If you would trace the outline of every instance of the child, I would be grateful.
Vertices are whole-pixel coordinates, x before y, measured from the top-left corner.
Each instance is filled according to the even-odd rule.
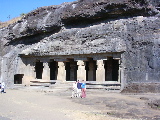
[[[77,97],[77,82],[75,81],[72,86],[72,94],[71,99],[73,97]]]

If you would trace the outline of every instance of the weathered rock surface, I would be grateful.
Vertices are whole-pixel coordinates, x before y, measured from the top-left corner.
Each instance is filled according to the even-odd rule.
[[[148,103],[148,104],[151,108],[160,110],[160,99],[153,99],[155,100],[150,100]]]
[[[160,18],[159,20],[160,12],[159,10],[160,4],[159,0],[113,0],[80,0],[77,1],[56,6],[41,7],[25,15],[23,19],[5,28],[0,29],[0,48],[1,72],[0,70],[1,80],[5,79],[10,82],[7,84],[12,84],[14,74],[17,69],[16,62],[19,58],[18,55],[27,56],[25,55],[34,56],[41,56],[64,55],[82,54],[105,53],[117,53],[115,52],[123,53],[122,58],[123,63],[122,67],[124,70],[124,79],[123,83],[126,87],[130,82],[130,85],[135,82],[145,82],[143,83],[153,82],[158,83],[160,78],[160,65],[159,61],[160,55]]]
[[[73,28],[74,27],[82,27],[82,26],[78,24],[87,25],[93,22],[93,23],[104,19],[117,19],[136,16],[144,16],[155,15],[159,12],[155,10],[155,6],[154,6],[148,2],[146,2],[142,0],[138,2],[130,0],[121,0],[123,1],[115,0],[116,1],[108,0],[81,0],[83,1],[69,3],[65,3],[61,5],[57,6],[51,6],[39,8],[29,13],[21,20],[16,23],[11,25],[3,30],[8,32],[2,37],[4,37],[8,40],[13,40],[24,37],[25,36],[30,36],[41,33],[42,32],[50,32],[52,31],[54,33],[62,29],[62,27],[67,27],[69,26]],[[159,3],[157,0],[157,4]]]

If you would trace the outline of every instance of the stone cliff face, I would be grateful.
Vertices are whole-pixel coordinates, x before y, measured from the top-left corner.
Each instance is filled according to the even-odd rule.
[[[59,31],[64,27],[68,28],[81,27],[88,25],[92,23],[97,23],[95,22],[104,20],[113,19],[118,19],[137,16],[149,16],[156,15],[158,12],[154,6],[148,2],[146,2],[142,0],[138,2],[130,0],[121,0],[123,1],[115,0],[84,0],[82,1],[69,3],[65,3],[59,6],[51,6],[39,8],[31,12],[24,16],[24,18],[16,23],[9,26],[8,28],[3,28],[5,29],[1,31],[6,31],[5,37],[2,33],[1,37],[2,36],[7,40],[11,41],[25,37],[35,35],[37,35],[41,33],[46,33],[50,32],[55,33]]]
[[[131,83],[138,82],[159,82],[160,70],[160,65],[159,61],[160,55],[159,51],[160,49],[160,18],[159,20],[160,12],[159,10],[160,4],[159,0],[155,1],[151,0],[82,0],[69,3],[65,3],[58,6],[54,6],[42,7],[32,11],[23,17],[23,19],[5,28],[0,29],[0,40],[1,44],[0,48],[1,64],[1,69],[0,73],[2,81],[4,79],[10,82],[7,84],[12,84],[14,74],[17,70],[16,61],[18,61],[18,56],[41,56],[64,55],[84,54],[103,53],[117,53],[115,52],[123,53],[122,57],[124,73],[124,79],[123,83],[125,87],[126,86]],[[7,73],[7,75],[3,74]]]

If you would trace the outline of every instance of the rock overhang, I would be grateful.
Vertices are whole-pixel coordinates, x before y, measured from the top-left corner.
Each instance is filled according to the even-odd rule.
[[[123,17],[144,16],[148,16],[157,14],[157,12],[152,8],[148,2],[144,2],[144,0],[139,0],[141,1],[137,2],[130,0],[121,0],[123,1],[115,0],[116,1],[110,0],[93,0],[95,1],[89,0],[90,1],[84,0],[81,0],[69,3],[65,3],[61,5],[53,6],[42,7],[32,11],[24,16],[23,19],[7,27],[8,33],[5,37],[6,40],[12,41],[20,39],[24,37],[32,36],[37,34],[48,33],[50,32],[55,33],[59,32],[64,27],[68,27],[68,26],[73,28],[79,26],[79,24],[85,24],[87,25],[93,22],[93,23],[106,19],[119,19]]]
[[[35,45],[22,51],[20,54],[27,55],[39,56],[58,55],[64,55],[83,54],[103,53],[112,52],[121,52],[126,51],[126,48],[125,39],[123,39],[121,33],[125,26],[122,19],[121,21],[116,21],[117,25],[119,25],[117,30],[113,30],[113,28],[111,32],[112,24],[114,24],[110,22],[108,23],[103,23],[99,25],[90,26],[85,28],[80,28],[66,29],[58,33],[57,33],[45,38]],[[116,34],[117,36],[114,35]]]
[[[151,31],[154,33],[159,30],[159,26],[154,26],[160,22],[158,17],[149,17],[137,16],[139,17],[135,17],[126,19],[122,19],[111,21],[104,21],[99,24],[85,27],[83,28],[76,28],[64,29],[61,31],[57,33],[45,38],[38,43],[38,44],[34,45],[30,48],[27,48],[27,50],[23,50],[20,54],[27,55],[39,56],[58,55],[64,55],[85,54],[101,53],[114,52],[122,52],[129,51],[126,49],[133,49],[131,48],[127,47],[131,45],[128,45],[130,37],[134,37],[135,41],[132,41],[134,43],[130,43],[133,44],[139,42],[137,41],[136,41],[140,36],[144,36],[143,34],[149,35]],[[154,23],[154,21],[155,25],[149,26],[151,28],[147,28],[146,24]],[[143,43],[144,42],[152,42],[147,40],[140,41]],[[135,28],[137,32],[135,34]],[[132,28],[134,25],[134,29]],[[146,29],[141,29],[144,28]]]

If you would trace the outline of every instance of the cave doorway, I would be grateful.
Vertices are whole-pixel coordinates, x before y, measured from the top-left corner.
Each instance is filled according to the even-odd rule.
[[[73,59],[70,63],[70,81],[77,81],[77,69],[78,71],[77,61],[73,61]]]
[[[70,59],[69,62],[66,62],[66,68],[65,66],[66,74],[66,81],[76,81],[77,79],[77,69],[78,71],[77,61],[75,61],[72,59]]]
[[[96,81],[96,70],[97,68],[96,61],[94,61],[91,57],[88,62],[87,60],[86,63],[86,67],[85,65],[86,75],[86,81]]]
[[[50,64],[49,68],[50,66],[50,80],[57,80],[58,68],[58,63],[55,61],[51,61]]]
[[[22,79],[24,75],[25,74],[15,74],[14,77],[14,84],[22,84]]]
[[[118,83],[119,69],[119,60],[113,59],[113,57],[109,57],[108,59],[104,61],[105,63],[105,67],[104,65],[105,69],[105,81],[117,81]]]
[[[35,66],[36,74],[36,79],[42,79],[43,67],[43,62],[37,61]]]
[[[70,81],[70,62],[66,62],[65,68],[66,72],[66,81]]]

